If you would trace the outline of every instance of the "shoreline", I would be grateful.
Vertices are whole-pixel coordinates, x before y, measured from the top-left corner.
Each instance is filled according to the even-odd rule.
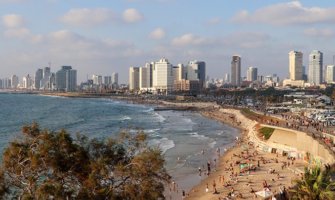
[[[208,177],[201,177],[200,183],[192,187],[189,191],[185,191],[186,195],[186,199],[205,199],[203,200],[223,198],[232,190],[235,195],[241,195],[245,199],[253,198],[254,194],[250,193],[250,190],[258,191],[262,189],[262,181],[266,179],[269,175],[265,173],[268,169],[260,167],[261,174],[254,173],[249,180],[238,181],[237,179],[246,179],[243,177],[230,177],[229,173],[226,169],[228,164],[233,165],[233,172],[237,173],[235,167],[234,162],[238,161],[233,157],[236,155],[244,155],[240,148],[247,145],[249,149],[248,150],[256,152],[259,156],[257,158],[261,157],[271,164],[267,164],[272,168],[276,168],[280,175],[278,173],[278,184],[274,183],[276,189],[271,191],[274,193],[278,193],[280,187],[286,186],[287,189],[290,185],[292,178],[298,178],[292,170],[286,168],[280,171],[280,165],[286,161],[286,157],[281,157],[279,158],[272,154],[258,151],[257,147],[249,146],[250,137],[250,133],[253,129],[256,123],[249,123],[253,120],[247,119],[242,122],[240,110],[224,109],[212,102],[191,102],[186,103],[178,102],[169,102],[158,99],[151,99],[122,96],[116,95],[118,96],[95,96],[90,98],[105,98],[117,100],[135,104],[142,104],[154,106],[160,106],[167,107],[171,106],[180,107],[188,107],[190,106],[199,108],[196,112],[200,113],[203,117],[223,123],[240,130],[240,138],[237,143],[235,142],[232,147],[228,149],[219,157],[216,171],[212,172]],[[179,193],[172,195],[173,199],[178,199],[182,198],[182,192],[180,191]],[[218,194],[213,194],[212,183],[216,182]],[[228,182],[228,186],[223,186],[221,176],[225,178],[224,184]],[[304,163],[297,161],[294,165],[304,166]],[[274,159],[278,159],[280,163],[273,163]],[[81,94],[74,97],[85,98]],[[61,95],[53,94],[51,96],[65,96]],[[206,187],[209,187],[209,192],[205,191]],[[277,179],[274,176],[272,180]],[[74,96],[66,96],[70,98]],[[214,151],[211,155],[215,155]],[[271,182],[271,180],[266,181]]]

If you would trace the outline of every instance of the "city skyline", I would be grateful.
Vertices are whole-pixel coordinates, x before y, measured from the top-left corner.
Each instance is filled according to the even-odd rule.
[[[2,17],[0,40],[2,44],[0,59],[2,63],[0,70],[1,77],[9,77],[14,74],[21,77],[27,74],[33,75],[36,68],[44,68],[50,61],[52,69],[64,65],[70,65],[78,70],[78,82],[86,81],[87,74],[109,74],[116,71],[120,74],[120,83],[127,83],[128,77],[128,67],[133,66],[138,66],[148,61],[163,57],[167,58],[173,63],[184,63],[188,60],[205,60],[207,67],[207,73],[210,77],[223,78],[225,73],[230,73],[231,55],[238,54],[243,58],[241,69],[243,76],[249,66],[255,66],[264,74],[271,74],[275,68],[281,78],[289,77],[287,52],[294,50],[301,51],[304,55],[308,55],[313,49],[317,49],[324,53],[323,65],[332,64],[335,51],[333,47],[335,15],[335,2],[297,1],[285,1],[263,0],[255,2],[214,0],[209,4],[203,1],[181,0],[119,0],[112,3],[103,1],[85,2],[72,1],[66,3],[56,0],[43,1],[25,0],[4,0],[0,1]],[[308,66],[308,56],[303,56],[303,64]],[[178,15],[168,13],[179,13]]]

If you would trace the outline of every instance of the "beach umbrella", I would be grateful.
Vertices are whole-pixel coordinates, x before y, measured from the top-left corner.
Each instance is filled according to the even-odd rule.
[[[263,199],[267,199],[273,196],[273,193],[270,191],[263,190],[256,192],[256,196],[257,195],[263,198]]]

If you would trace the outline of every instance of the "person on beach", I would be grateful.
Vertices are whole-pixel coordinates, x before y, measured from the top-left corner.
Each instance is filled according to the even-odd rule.
[[[206,187],[205,192],[207,193],[209,191],[208,184],[209,183],[206,183]]]
[[[214,179],[213,181],[213,185],[212,183],[213,188],[213,192],[217,191],[216,190],[216,183]]]
[[[211,170],[211,165],[209,160],[207,163],[207,174],[209,177]]]
[[[202,175],[202,171],[201,167],[198,168],[199,174],[200,177]]]

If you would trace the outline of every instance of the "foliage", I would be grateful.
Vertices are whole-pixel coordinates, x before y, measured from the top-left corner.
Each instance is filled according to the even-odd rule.
[[[121,133],[119,138],[102,140],[94,139],[91,140],[84,136],[78,134],[75,141],[64,129],[58,132],[50,132],[47,130],[41,130],[37,124],[33,123],[32,125],[23,127],[22,131],[24,135],[23,139],[11,142],[8,147],[4,152],[0,175],[0,193],[4,198],[27,199],[146,199],[152,199],[163,198],[164,187],[164,183],[168,182],[170,178],[164,167],[164,160],[159,149],[148,147],[146,141],[146,135],[141,132],[132,135],[128,133]]]
[[[264,136],[265,140],[268,140],[271,136],[275,129],[273,128],[267,127],[263,127],[259,129],[259,132]]]
[[[310,169],[306,168],[302,179],[296,180],[294,181],[295,185],[289,192],[292,199],[313,200],[331,200],[335,199],[335,183],[333,179],[334,175],[334,168],[327,167],[322,171],[320,167],[315,167]]]

